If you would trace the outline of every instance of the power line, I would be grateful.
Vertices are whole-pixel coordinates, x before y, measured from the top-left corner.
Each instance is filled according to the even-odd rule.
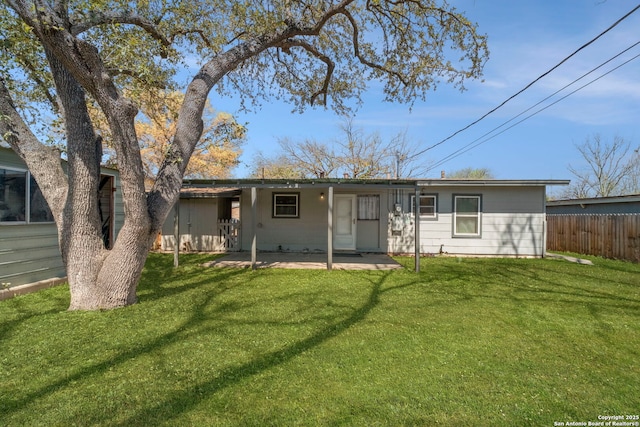
[[[529,111],[546,100],[550,98],[559,92],[572,85],[604,64],[602,64],[564,87],[558,91],[506,122],[490,131],[468,144],[455,151],[437,162],[428,168],[427,171],[431,170],[483,144],[543,111],[590,85],[632,61],[640,57],[640,53],[615,67],[553,102],[539,109],[517,122],[497,133],[479,142],[478,141],[502,127],[516,118]],[[640,44],[640,42],[636,42],[632,47]],[[605,61],[610,63],[611,60]],[[625,52],[630,49],[629,47]],[[619,53],[616,57],[620,55]]]
[[[640,8],[640,3],[629,12],[615,22],[591,40],[581,46],[572,53],[563,59],[557,64],[542,74],[523,88],[483,115],[479,118],[440,141],[414,154],[406,160],[410,160],[421,155],[430,150],[442,144],[478,123],[502,107],[507,103],[524,92],[540,80],[558,68],[567,61],[581,51],[596,41],[614,28]]]
[[[571,82],[515,116],[503,123],[487,132],[445,158],[446,160],[452,155],[458,152],[482,139],[508,124],[556,95],[611,62],[640,44],[640,40],[620,52]],[[617,67],[605,74],[603,76],[616,69],[620,67]],[[621,65],[625,65],[628,61]],[[555,104],[555,103],[548,105],[550,106]],[[534,114],[536,114],[542,110],[540,110]],[[507,129],[510,129],[514,126],[512,126]],[[441,164],[440,161],[436,164]],[[589,84],[594,82],[595,80],[589,83]],[[532,117],[530,115],[526,118]],[[493,136],[496,136],[503,132],[500,133]],[[521,121],[516,124],[522,123]],[[564,96],[561,100],[565,98]]]

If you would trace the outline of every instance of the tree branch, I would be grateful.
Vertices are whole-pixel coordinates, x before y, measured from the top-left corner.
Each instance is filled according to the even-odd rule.
[[[341,12],[349,21],[352,27],[353,31],[352,40],[354,51],[354,55],[362,64],[367,66],[378,70],[395,77],[402,82],[403,86],[408,86],[409,82],[399,73],[383,66],[379,64],[374,63],[366,59],[361,53],[359,47],[359,31],[357,23],[351,14],[346,10]]]
[[[37,67],[29,61],[23,60],[24,61],[19,60],[22,58],[16,58],[17,61],[21,63],[28,72],[29,77],[32,79],[41,90],[47,100],[51,104],[53,111],[58,111],[58,106],[55,95],[49,91],[49,86],[39,77]]]
[[[70,34],[76,36],[94,27],[109,24],[127,24],[134,25],[143,29],[154,39],[159,42],[162,47],[162,51],[163,57],[166,57],[166,50],[171,44],[171,40],[167,39],[158,29],[156,23],[150,20],[144,18],[133,12],[115,12],[93,11],[90,16],[86,21],[71,23]]]
[[[310,104],[313,105],[318,96],[323,95],[322,105],[326,105],[329,85],[335,68],[335,63],[326,55],[321,52],[316,48],[303,40],[293,39],[288,39],[281,44],[280,46],[285,52],[292,47],[301,47],[312,55],[326,64],[327,69],[324,81],[322,87],[317,91],[313,93],[310,99]]]

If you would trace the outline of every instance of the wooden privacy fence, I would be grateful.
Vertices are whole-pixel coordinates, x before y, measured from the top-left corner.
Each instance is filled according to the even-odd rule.
[[[562,251],[599,256],[607,258],[622,259],[640,263],[640,214],[548,214],[547,219],[547,249],[551,251]]]

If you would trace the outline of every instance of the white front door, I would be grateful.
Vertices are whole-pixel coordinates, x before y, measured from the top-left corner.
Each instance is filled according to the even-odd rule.
[[[357,214],[356,195],[338,194],[334,196],[334,198],[333,245],[335,250],[356,250],[356,234]]]

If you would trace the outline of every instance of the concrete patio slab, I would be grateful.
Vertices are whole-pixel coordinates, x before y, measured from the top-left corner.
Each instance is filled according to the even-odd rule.
[[[327,253],[295,253],[265,252],[257,254],[256,268],[309,269],[327,269]],[[402,266],[386,254],[375,254],[369,253],[347,254],[333,253],[333,270],[383,270],[402,269]],[[205,266],[216,267],[251,268],[251,254],[247,252],[234,252],[212,261],[204,264]]]

